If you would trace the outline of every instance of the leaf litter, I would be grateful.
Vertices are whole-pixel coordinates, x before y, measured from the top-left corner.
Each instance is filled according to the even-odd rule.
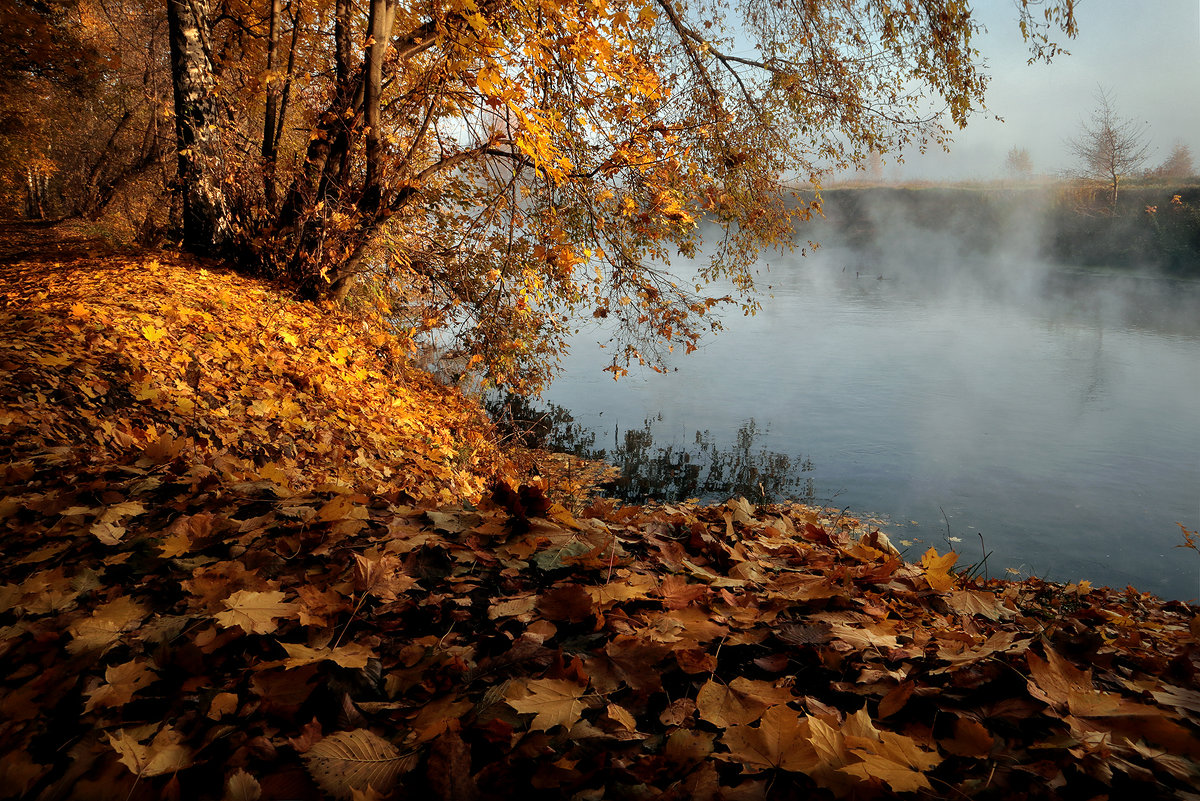
[[[373,324],[289,302],[258,284],[166,255],[1,265],[0,345],[4,564],[0,571],[0,796],[15,798],[395,798],[744,799],[934,797],[1023,798],[1194,798],[1200,779],[1200,618],[1193,607],[1133,590],[968,578],[954,571],[954,555],[928,551],[917,564],[903,560],[876,529],[834,512],[797,505],[623,505],[601,498],[568,510],[540,478],[522,484],[496,448],[476,405],[408,366],[402,341]]]

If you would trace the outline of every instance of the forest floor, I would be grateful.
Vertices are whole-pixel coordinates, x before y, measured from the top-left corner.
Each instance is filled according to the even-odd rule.
[[[418,370],[378,316],[300,305],[261,283],[171,253],[118,253],[91,242],[6,226],[0,236],[0,797],[46,799],[672,799],[943,798],[1192,798],[1200,780],[1200,614],[1135,590],[971,578],[950,552],[907,563],[872,527],[830,511],[795,505],[621,505],[599,498],[573,505],[556,502],[581,490],[552,476],[522,484],[477,402]]]

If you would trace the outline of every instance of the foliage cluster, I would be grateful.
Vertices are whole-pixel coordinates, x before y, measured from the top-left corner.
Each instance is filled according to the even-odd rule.
[[[478,407],[461,394],[437,387],[429,375],[408,365],[409,348],[381,320],[331,311],[316,313],[310,305],[282,298],[260,282],[241,278],[215,265],[203,266],[165,255],[157,259],[119,255],[100,260],[78,258],[51,266],[32,260],[3,266],[0,364],[10,379],[0,388],[8,460],[23,459],[27,453],[55,454],[50,461],[130,464],[149,469],[185,453],[208,462],[230,482],[272,482],[293,492],[328,485],[350,485],[397,497],[448,502],[479,497],[487,475],[503,464]]]
[[[547,0],[440,0],[434,4],[377,0],[275,0],[271,2],[20,0],[7,28],[50,44],[33,54],[0,51],[0,64],[15,76],[8,93],[34,128],[0,130],[0,146],[19,167],[32,206],[44,206],[59,192],[62,211],[93,213],[123,197],[135,228],[152,238],[165,223],[165,208],[185,249],[227,251],[251,269],[291,282],[309,297],[343,297],[354,283],[371,280],[377,297],[420,288],[422,325],[439,329],[496,384],[535,391],[552,371],[574,314],[604,316],[615,328],[612,371],[683,348],[718,326],[713,311],[727,303],[754,310],[752,265],[761,247],[790,244],[793,225],[814,209],[787,201],[786,183],[819,184],[826,171],[864,164],[871,153],[945,146],[951,131],[982,109],[987,79],[972,41],[979,26],[965,0],[745,3],[734,8],[716,0],[602,0],[581,5]],[[1059,53],[1050,32],[1076,33],[1072,0],[1017,1],[1013,13],[1036,59]],[[702,253],[696,274],[673,274],[670,259]],[[172,201],[156,203],[130,188],[152,189],[155,180]],[[77,61],[86,78],[68,81],[54,70]]]
[[[576,516],[544,497],[542,486],[501,483],[475,504],[444,503],[477,489],[488,470],[481,422],[457,394],[395,366],[384,370],[371,333],[351,334],[340,317],[308,316],[249,282],[192,264],[91,260],[4,265],[1,366],[14,380],[3,384],[0,525],[0,796],[19,798],[377,799],[410,795],[439,799],[634,797],[716,799],[884,798],[907,794],[1034,798],[1187,797],[1200,777],[1200,618],[1192,607],[1127,590],[972,580],[953,572],[957,555],[928,551],[917,565],[903,561],[883,536],[847,518],[799,505],[627,506],[600,500]],[[303,394],[320,416],[285,407]]]

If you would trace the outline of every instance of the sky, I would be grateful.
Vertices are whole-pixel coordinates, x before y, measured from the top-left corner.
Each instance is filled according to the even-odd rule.
[[[904,165],[887,164],[884,175],[890,179],[966,180],[1002,178],[1007,153],[1013,146],[1028,149],[1036,174],[1055,174],[1076,165],[1065,142],[1077,134],[1095,106],[1098,86],[1110,89],[1118,115],[1146,125],[1152,150],[1146,166],[1153,167],[1165,161],[1177,141],[1188,145],[1200,169],[1200,0],[1079,0],[1077,12],[1079,34],[1065,45],[1071,54],[1057,57],[1051,65],[1026,65],[1028,54],[1019,32],[1011,0],[975,0],[974,9],[989,31],[977,40],[992,79],[987,96],[988,113],[975,117],[965,130],[957,132],[950,153],[906,154]],[[1003,124],[990,118],[991,114],[1003,117]]]

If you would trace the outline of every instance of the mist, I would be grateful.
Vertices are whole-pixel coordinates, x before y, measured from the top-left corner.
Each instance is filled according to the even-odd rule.
[[[690,356],[672,357],[666,373],[636,372],[616,383],[603,372],[605,330],[584,329],[545,400],[568,411],[579,441],[594,435],[594,456],[629,459],[630,484],[650,497],[667,486],[716,502],[737,493],[758,499],[755,485],[775,465],[804,466],[794,483],[762,481],[762,493],[824,505],[879,519],[915,559],[928,546],[961,551],[974,562],[988,552],[991,576],[1030,575],[1144,589],[1181,600],[1200,596],[1200,565],[1181,558],[1179,524],[1200,529],[1200,426],[1196,425],[1195,398],[1200,396],[1200,282],[1166,272],[1149,256],[1118,247],[1106,263],[1094,236],[1073,229],[1053,197],[1029,191],[849,190],[829,194],[825,219],[797,231],[797,245],[817,238],[817,250],[770,254],[757,267],[764,308],[754,317],[728,316],[725,329]],[[738,479],[721,485],[704,458]],[[681,483],[681,470],[703,479]]]

